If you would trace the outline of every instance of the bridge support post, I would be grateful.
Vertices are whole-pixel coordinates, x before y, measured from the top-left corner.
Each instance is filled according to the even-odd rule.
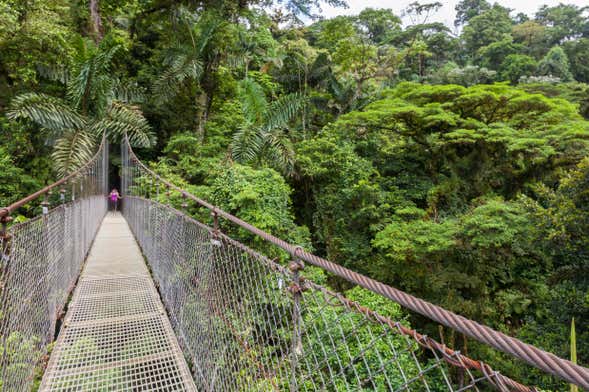
[[[0,253],[1,251],[0,258],[2,267],[8,260],[9,255],[10,251],[9,242],[11,236],[8,232],[8,224],[13,218],[9,215],[4,215],[0,220]]]
[[[9,213],[1,218],[0,219],[0,263],[1,269],[0,276],[2,276],[4,271],[4,266],[8,261],[9,256],[10,252],[10,248],[9,244],[11,236],[8,232],[8,224],[13,220]]]
[[[6,306],[8,306],[8,302],[3,300],[6,296],[5,291],[9,289],[7,284],[10,259],[10,242],[11,236],[8,232],[8,224],[13,218],[9,215],[11,211],[6,211],[9,212],[0,219],[0,301],[0,310],[4,316],[6,313]],[[3,365],[7,362],[7,335],[0,336],[2,340],[2,356],[0,360],[0,365],[2,365],[2,372],[0,375],[3,380],[6,378],[7,367]],[[0,321],[0,329],[5,331],[5,325],[7,321],[4,317]]]
[[[42,202],[41,203],[42,213],[44,216],[48,214],[49,212],[50,203],[48,199],[48,193],[46,193]]]
[[[293,296],[292,322],[293,328],[293,335],[291,349],[291,372],[290,391],[298,391],[297,377],[298,358],[303,354],[301,324],[301,311],[300,306],[303,288],[301,282],[300,271],[304,269],[304,264],[296,255],[301,248],[297,247],[295,251],[295,256],[288,267],[293,272],[293,281],[289,289]]]
[[[67,183],[66,181],[60,188],[60,200],[61,204],[65,204],[66,200],[66,191],[65,186]]]
[[[185,212],[183,213],[188,214],[188,209],[187,196],[185,192],[182,192],[181,197],[182,197],[182,201],[181,206],[182,212]]]
[[[213,235],[216,240],[218,236],[218,235],[220,231],[219,226],[219,221],[218,216],[219,218],[218,212],[216,206],[211,213],[211,214],[213,221]]]

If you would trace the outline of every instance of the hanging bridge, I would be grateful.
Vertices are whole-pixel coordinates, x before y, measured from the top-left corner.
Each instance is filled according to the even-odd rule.
[[[312,254],[263,231],[171,184],[141,163],[126,140],[122,142],[122,213],[107,211],[108,147],[104,139],[98,152],[86,165],[63,179],[7,207],[0,210],[0,339],[0,390],[5,391],[367,391],[536,391],[543,386],[524,385],[479,360],[472,358],[410,328],[404,320],[390,319],[395,303],[446,328],[502,352],[509,358],[538,369],[546,375],[589,391],[589,369],[573,363]],[[327,287],[324,276],[334,276],[365,289],[357,292],[359,298],[349,298]],[[227,235],[227,227],[239,228],[251,241],[239,242]],[[21,222],[11,221],[20,209],[37,216]],[[266,255],[258,252],[260,242],[273,247]],[[200,222],[187,213],[197,216],[211,216]],[[368,297],[371,308],[361,302]]]

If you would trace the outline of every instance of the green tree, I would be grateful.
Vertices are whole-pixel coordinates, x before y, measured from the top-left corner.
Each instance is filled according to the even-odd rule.
[[[562,4],[552,7],[543,5],[536,14],[536,20],[543,25],[547,26],[548,34],[550,38],[549,45],[559,45],[568,40],[583,36],[587,37],[589,33],[589,18],[584,14],[589,7],[581,7],[571,4]]]
[[[163,57],[164,69],[153,86],[156,97],[165,101],[170,100],[181,92],[186,93],[187,88],[190,95],[194,94],[193,103],[193,128],[201,140],[205,139],[204,127],[208,118],[213,95],[217,86],[215,73],[219,66],[221,53],[231,41],[226,35],[229,25],[220,15],[214,12],[203,13],[199,15],[185,8],[178,8],[177,21],[182,27],[173,37],[172,45],[165,52]],[[249,60],[245,63],[249,64]]]
[[[128,103],[137,93],[136,89],[122,82],[112,74],[112,60],[120,47],[95,46],[89,40],[79,40],[74,63],[70,69],[57,69],[54,74],[66,83],[66,99],[35,93],[28,93],[17,96],[12,101],[7,116],[11,120],[24,119],[32,121],[41,126],[46,133],[48,140],[55,140],[53,155],[58,173],[63,174],[69,173],[87,161],[92,155],[102,134],[120,138],[127,133],[132,143],[137,146],[151,146],[154,138],[150,127],[138,107]]]
[[[520,78],[533,75],[536,71],[538,65],[534,58],[526,55],[513,54],[506,56],[499,69],[500,79],[507,80],[514,84],[518,82]]]
[[[360,12],[356,18],[356,22],[363,31],[374,44],[384,44],[389,43],[392,38],[401,31],[401,19],[389,9],[380,9],[366,8]]]
[[[426,72],[425,65],[426,67],[426,59],[432,56],[432,53],[428,50],[428,46],[424,41],[420,40],[414,40],[411,45],[405,51],[405,56],[406,60],[410,60],[417,64],[417,73],[420,77],[424,77]]]
[[[505,85],[479,85],[467,88],[455,85],[433,86],[403,83],[385,93],[386,98],[369,104],[362,110],[348,113],[323,129],[317,137],[300,144],[298,161],[303,189],[309,189],[308,197],[314,212],[311,220],[319,250],[323,248],[329,258],[395,285],[406,285],[417,293],[469,315],[483,318],[487,321],[506,320],[515,325],[525,313],[534,294],[526,294],[531,281],[548,268],[546,256],[536,249],[536,223],[525,198],[517,197],[538,181],[554,182],[554,173],[575,165],[588,150],[586,123],[578,113],[575,105],[559,99],[552,99]],[[535,267],[524,284],[508,275],[511,270],[526,270],[531,262]],[[378,253],[371,244],[375,237],[387,241],[386,254]],[[391,258],[407,256],[407,262],[392,270]],[[474,286],[465,287],[463,282],[472,282],[467,276],[477,276]],[[449,299],[443,293],[455,285],[456,290]],[[392,224],[386,234],[376,235]],[[423,263],[409,268],[418,259]],[[570,134],[571,129],[577,129],[577,135]],[[394,269],[399,275],[389,274]]]
[[[25,1],[18,0],[8,1],[2,0],[0,6],[0,110],[5,110],[8,103],[15,94],[34,88],[43,88],[48,86],[39,86],[40,75],[37,71],[41,68],[49,68],[56,64],[70,65],[77,35],[69,26],[69,2],[64,0],[50,1],[45,0]]]
[[[237,162],[253,164],[268,164],[287,174],[292,174],[294,169],[294,152],[287,128],[290,121],[298,114],[304,103],[304,97],[296,93],[285,95],[271,102],[268,101],[262,88],[256,81],[247,78],[240,82],[239,94],[246,121],[234,135],[230,148],[232,156]]]
[[[480,59],[480,64],[485,67],[494,70],[498,70],[504,61],[508,56],[517,54],[522,52],[524,47],[520,44],[514,43],[511,36],[506,35],[502,40],[490,44],[478,50],[478,55]]]
[[[491,4],[485,0],[461,0],[455,7],[456,17],[453,24],[457,27],[465,24],[473,18],[490,9],[491,8]]]
[[[20,168],[16,167],[11,157],[3,147],[0,147],[0,206],[6,206],[33,192],[35,192],[41,185],[27,174]]]
[[[491,8],[472,18],[462,31],[462,36],[467,52],[472,56],[481,48],[503,39],[506,35],[510,34],[512,27],[512,21],[509,15],[509,10],[495,3]]]
[[[575,80],[585,83],[589,83],[589,38],[580,38],[582,39],[568,41],[563,44],[563,48],[569,60],[571,73]]]
[[[279,173],[270,168],[254,169],[250,167],[237,164],[223,167],[216,177],[208,178],[207,185],[198,189],[199,194],[206,196],[208,200],[222,209],[237,216],[249,223],[261,229],[290,242],[311,250],[308,228],[295,224],[290,196],[292,192],[290,187]],[[229,223],[223,231],[230,234],[236,239],[255,244],[256,248],[265,250],[269,256],[278,254],[276,248],[261,239],[235,227]]]
[[[564,81],[569,81],[573,79],[567,55],[561,47],[556,46],[550,49],[550,50],[538,64],[538,73],[541,75],[557,77]]]
[[[319,24],[315,27],[318,31],[318,44],[330,52],[334,70],[339,78],[353,80],[356,86],[356,90],[353,100],[359,100],[363,94],[367,83],[372,80],[385,80],[394,76],[398,71],[398,67],[403,55],[400,51],[389,45],[383,45],[379,46],[372,43],[368,36],[356,27],[351,18],[343,17],[338,17]]]
[[[514,42],[522,44],[524,46],[518,54],[527,54],[533,56],[534,58],[538,58],[545,54],[548,48],[546,46],[548,41],[547,32],[547,27],[535,21],[529,20],[522,23],[514,25],[512,31],[512,35],[514,39]]]

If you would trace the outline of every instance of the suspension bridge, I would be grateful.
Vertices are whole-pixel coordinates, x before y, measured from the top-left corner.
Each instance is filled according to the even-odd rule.
[[[137,158],[126,139],[121,146],[122,213],[107,212],[108,146],[104,139],[94,158],[76,172],[0,211],[0,339],[0,391],[315,391],[540,391],[543,386],[525,385],[476,358],[472,358],[410,328],[405,321],[391,319],[387,311],[393,302],[450,330],[505,353],[506,357],[536,368],[548,376],[589,391],[589,369],[573,363],[312,254],[267,233],[175,186],[149,169]],[[386,306],[370,308],[327,287],[322,277],[327,273],[371,292]],[[252,237],[251,243],[240,243],[226,234],[226,225],[232,225]],[[210,212],[209,224],[195,220],[187,211],[197,209]],[[40,213],[24,222],[11,221],[20,209]],[[256,241],[272,245],[276,251],[266,255],[254,250]],[[182,201],[177,210],[171,200]]]

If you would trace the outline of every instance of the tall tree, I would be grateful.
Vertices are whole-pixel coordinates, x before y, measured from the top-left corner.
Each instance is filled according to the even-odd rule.
[[[538,64],[538,73],[541,75],[557,77],[564,81],[569,81],[573,79],[568,58],[562,47],[556,46],[550,49],[550,50]]]
[[[455,6],[456,16],[454,24],[457,27],[461,26],[469,22],[473,18],[483,13],[491,8],[491,4],[485,0],[462,0]]]
[[[401,19],[389,9],[380,9],[366,8],[360,12],[355,21],[373,43],[380,44],[389,43],[392,38],[401,31]]]
[[[70,69],[56,69],[53,76],[62,81],[66,87],[66,95],[65,99],[38,93],[30,93],[22,94],[14,98],[7,113],[7,117],[12,120],[27,119],[41,126],[50,142],[54,142],[53,156],[58,173],[65,174],[74,170],[87,161],[92,155],[102,134],[118,139],[126,133],[134,145],[145,147],[153,144],[154,136],[150,127],[138,107],[131,103],[141,94],[132,86],[126,85],[112,73],[112,61],[120,47],[95,46],[91,41],[80,39],[78,43],[74,62]]]
[[[104,34],[101,15],[100,12],[100,4],[99,0],[90,0],[89,4],[90,18],[90,22],[92,35],[94,39],[97,44],[103,39],[103,34]]]
[[[230,148],[233,159],[241,163],[258,164],[267,164],[288,175],[292,175],[294,170],[294,150],[292,146],[291,136],[287,128],[288,124],[298,113],[303,107],[305,98],[297,93],[285,95],[269,103],[261,86],[254,80],[247,78],[241,81],[239,88],[239,96],[246,121],[234,135]]]
[[[161,99],[171,99],[181,92],[187,85],[197,91],[194,98],[193,128],[201,140],[204,140],[205,125],[209,113],[212,97],[216,88],[215,73],[220,63],[220,58],[226,46],[222,38],[223,30],[229,26],[217,12],[207,12],[198,14],[183,7],[179,7],[176,16],[180,29],[174,36],[171,46],[165,51],[163,60],[165,68],[153,86],[154,94]]]
[[[575,5],[567,5],[562,3],[554,7],[542,6],[536,14],[536,20],[543,25],[547,26],[550,39],[549,45],[558,45],[567,40],[578,38],[582,36],[589,37],[589,17],[585,16],[586,11],[589,10],[589,6],[583,7],[579,7]]]
[[[472,56],[481,48],[503,39],[505,35],[510,34],[512,27],[512,21],[509,15],[510,10],[495,3],[490,9],[472,18],[464,28],[462,33],[462,37],[464,41],[467,52]]]

